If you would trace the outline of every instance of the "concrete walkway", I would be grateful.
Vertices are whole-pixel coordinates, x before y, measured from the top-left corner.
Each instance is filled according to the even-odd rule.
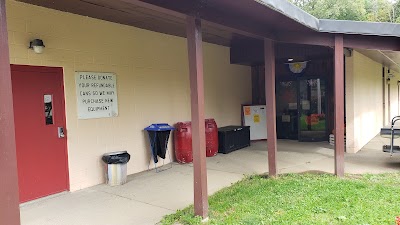
[[[163,216],[174,212],[191,204],[193,200],[193,170],[192,165],[181,165],[174,163],[171,169],[158,173],[149,171],[129,176],[127,184],[119,187],[111,187],[104,185],[100,185],[72,193],[64,193],[21,205],[21,213],[22,225],[149,225],[156,224]],[[242,179],[245,174],[253,174],[264,173],[268,170],[266,142],[254,142],[251,147],[233,152],[226,155],[220,154],[207,160],[209,195]],[[279,140],[278,145],[278,165],[280,173],[299,172],[311,170],[318,170],[333,173],[334,169],[333,152],[332,146],[326,143],[302,143],[295,141]],[[371,173],[398,172],[400,168],[400,154],[391,158],[388,154],[381,152],[382,145],[388,143],[388,139],[377,137],[368,144],[358,154],[345,154],[345,173]]]

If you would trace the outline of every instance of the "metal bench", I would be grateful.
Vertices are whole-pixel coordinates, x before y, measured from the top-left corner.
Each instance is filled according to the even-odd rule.
[[[391,127],[389,128],[381,128],[380,135],[385,138],[390,138],[390,145],[383,145],[383,152],[390,153],[391,155],[391,156],[395,153],[400,153],[400,146],[395,146],[394,143],[394,139],[400,137],[400,129],[396,128],[394,128],[395,123],[400,120],[400,116],[396,116],[392,119],[391,123]]]

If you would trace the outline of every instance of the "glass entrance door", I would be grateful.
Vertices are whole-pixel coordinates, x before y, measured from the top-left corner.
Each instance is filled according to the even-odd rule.
[[[298,134],[299,141],[320,141],[327,140],[327,130],[325,114],[326,116],[326,86],[325,81],[321,79],[314,78],[312,79],[303,79],[299,80],[299,94],[298,103],[299,107],[298,111],[299,115],[299,136]]]
[[[297,80],[289,80],[285,81],[278,81],[276,85],[276,113],[277,135],[279,139],[289,139],[298,140],[298,106],[297,108],[298,102],[298,84]]]

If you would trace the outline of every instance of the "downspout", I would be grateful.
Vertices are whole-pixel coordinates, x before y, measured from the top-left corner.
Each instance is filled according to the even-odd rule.
[[[386,83],[385,76],[385,68],[383,65],[382,70],[382,89],[383,87],[382,91],[384,92],[382,92],[383,96],[382,94],[383,100],[383,127],[386,126],[386,114],[385,116],[386,112],[386,100],[385,96],[386,92],[384,91],[386,91],[385,84]]]

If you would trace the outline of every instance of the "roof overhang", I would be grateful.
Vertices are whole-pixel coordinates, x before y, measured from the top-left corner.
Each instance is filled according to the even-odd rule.
[[[261,40],[265,38],[281,42],[314,45],[333,46],[334,34],[343,34],[345,46],[350,48],[389,51],[400,51],[399,36],[400,38],[400,24],[325,20],[320,20],[300,9],[287,1],[281,0],[193,0],[189,1],[184,0],[89,0],[17,0],[23,2],[90,17],[141,28],[182,37],[186,37],[186,15],[192,15],[199,16],[203,21],[203,41],[228,46],[235,40],[249,37]],[[387,55],[394,61],[400,59],[395,52]]]
[[[277,0],[253,0],[273,10],[278,12],[291,19],[298,22],[299,23],[316,31],[320,30],[319,29],[319,19],[318,19],[310,14],[295,6],[291,3],[287,1]]]
[[[354,49],[357,51],[366,56],[379,63],[380,63],[386,67],[397,72],[400,72],[400,56],[399,52],[391,51],[374,50],[358,49]]]
[[[319,25],[319,31],[322,32],[330,33],[351,34],[377,36],[400,37],[400,24],[379,22],[366,22],[354,21],[332,20],[320,20]]]

